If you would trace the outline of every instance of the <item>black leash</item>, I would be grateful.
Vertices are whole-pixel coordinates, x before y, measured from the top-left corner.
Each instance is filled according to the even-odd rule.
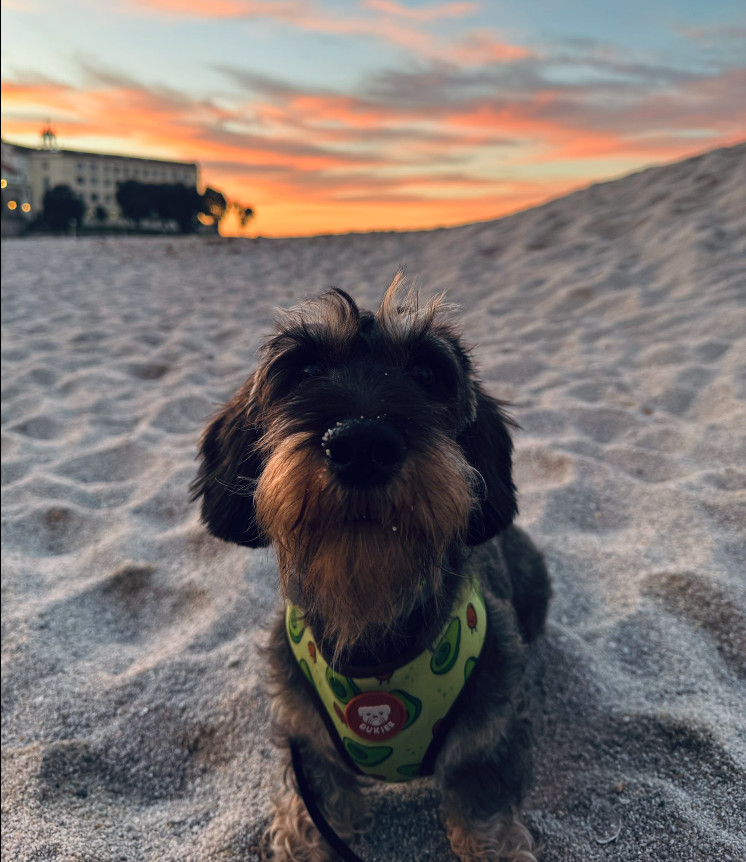
[[[365,862],[354,853],[340,838],[325,819],[317,803],[304,772],[299,747],[296,742],[291,742],[290,747],[292,763],[301,797],[313,822],[326,841],[339,856],[346,862]]]

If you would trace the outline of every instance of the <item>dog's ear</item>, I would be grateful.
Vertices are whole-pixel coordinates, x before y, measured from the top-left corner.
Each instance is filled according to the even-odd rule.
[[[486,394],[480,386],[475,386],[476,418],[459,436],[458,441],[471,465],[478,471],[484,482],[479,506],[471,513],[466,536],[466,543],[470,545],[481,544],[494,536],[511,524],[518,512],[515,488],[512,479],[512,456],[513,446],[508,427],[514,424],[505,413],[502,404],[496,399]]]
[[[190,488],[192,501],[202,497],[201,516],[209,531],[218,538],[251,547],[261,547],[270,544],[257,527],[254,500],[254,489],[262,467],[261,459],[255,450],[259,432],[252,420],[251,397],[253,382],[250,377],[237,394],[208,425],[201,440],[200,453],[201,463],[198,474]]]

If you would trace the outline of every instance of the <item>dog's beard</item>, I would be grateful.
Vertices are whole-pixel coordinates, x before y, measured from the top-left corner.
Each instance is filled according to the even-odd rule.
[[[439,437],[426,452],[409,456],[396,477],[384,485],[360,488],[339,485],[324,464],[315,435],[291,434],[274,448],[257,485],[255,500],[259,525],[275,546],[284,596],[299,604],[321,628],[314,636],[334,642],[336,652],[364,642],[366,633],[383,628],[392,629],[423,600],[437,593],[441,580],[444,555],[455,540],[465,532],[479,477],[464,458],[459,447],[447,437]]]

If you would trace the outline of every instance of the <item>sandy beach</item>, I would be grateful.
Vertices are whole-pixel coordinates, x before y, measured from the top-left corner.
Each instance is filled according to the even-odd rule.
[[[254,859],[281,779],[278,757],[270,744],[257,653],[277,600],[273,555],[226,545],[208,535],[188,497],[199,435],[208,417],[246,378],[276,309],[338,285],[366,306],[375,306],[400,264],[423,295],[443,291],[459,306],[464,332],[491,393],[510,401],[516,422],[516,472],[522,524],[545,553],[555,588],[547,633],[531,656],[530,677],[536,700],[536,777],[525,806],[526,820],[545,845],[543,862],[742,862],[746,857],[746,144],[594,186],[506,219],[445,230],[286,239],[161,238],[4,240],[2,244],[2,859],[8,862],[236,862]],[[371,789],[377,830],[355,850],[370,862],[452,859],[429,783]]]

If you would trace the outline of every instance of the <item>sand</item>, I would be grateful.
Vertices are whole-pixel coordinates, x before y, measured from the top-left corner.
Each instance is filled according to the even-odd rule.
[[[2,860],[129,860],[253,860],[280,780],[279,760],[268,740],[266,702],[259,685],[258,649],[277,599],[272,554],[230,546],[208,536],[188,498],[198,436],[208,416],[250,372],[256,347],[270,330],[273,310],[337,284],[374,306],[400,263],[424,294],[444,290],[460,306],[464,328],[491,392],[514,403],[521,522],[546,553],[555,591],[547,633],[531,657],[530,679],[536,698],[537,770],[525,817],[545,844],[544,862],[746,860],[746,144],[593,187],[510,218],[447,230],[292,239],[39,239],[3,241],[3,545]],[[436,794],[427,782],[371,791],[378,831],[357,848],[367,860],[451,860],[438,818]]]

